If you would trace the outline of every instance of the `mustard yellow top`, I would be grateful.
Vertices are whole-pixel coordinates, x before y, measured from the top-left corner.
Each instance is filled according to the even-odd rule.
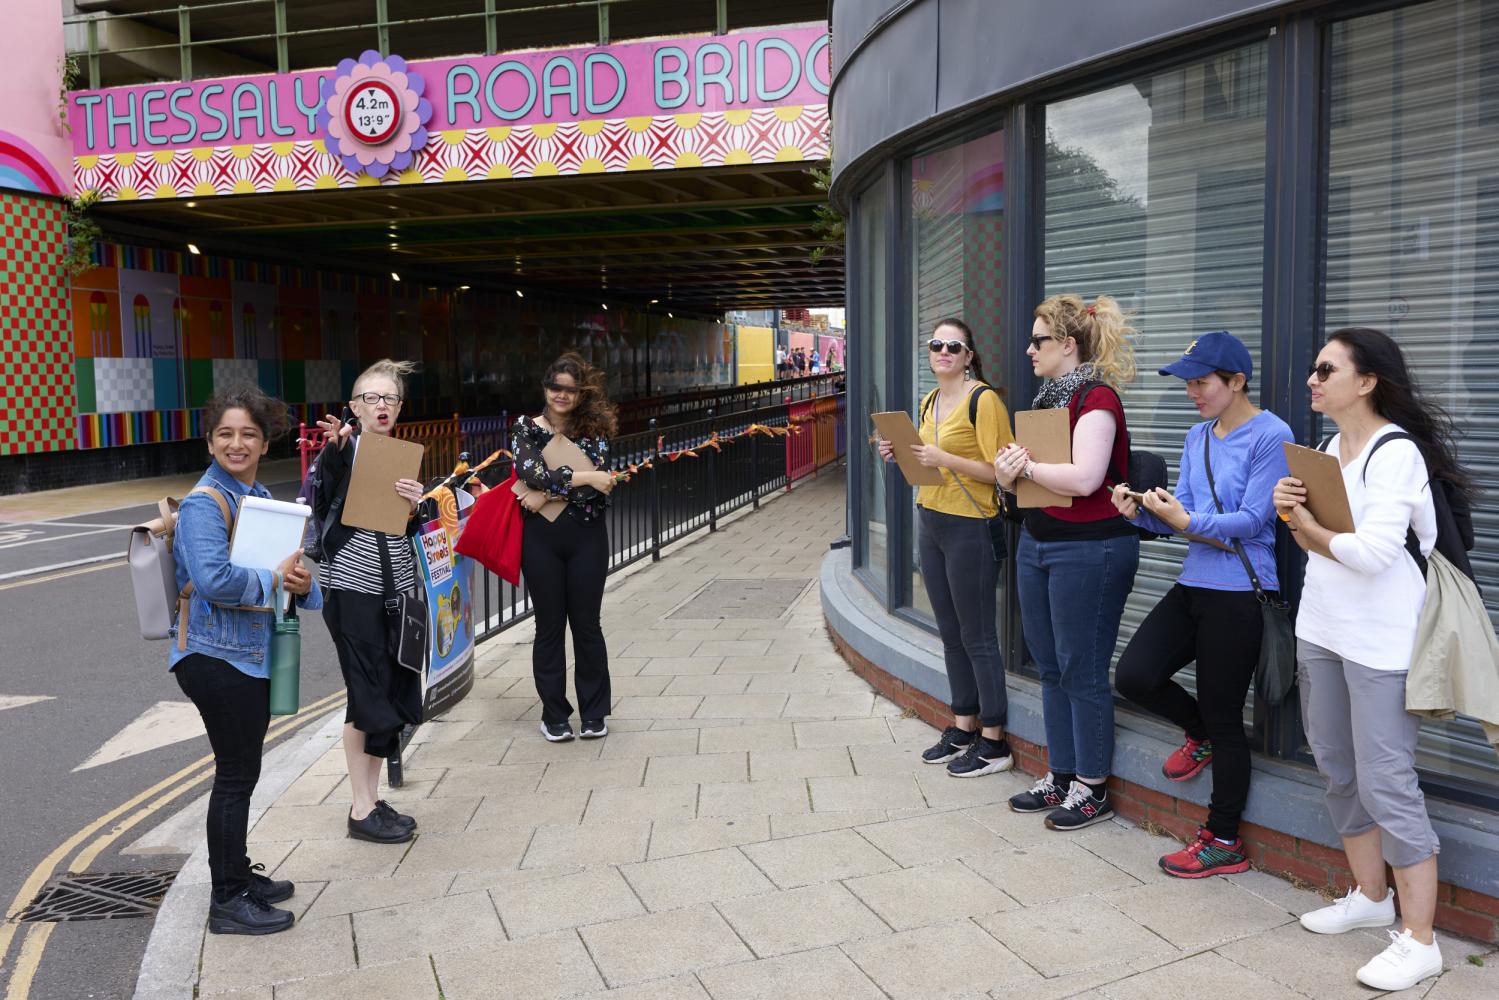
[[[1014,437],[1008,410],[997,392],[984,392],[979,400],[975,424],[970,424],[968,394],[949,412],[943,412],[940,426],[936,421],[938,401],[934,398],[919,426],[920,437],[925,443],[934,444],[950,454],[992,465],[997,452],[1013,441]],[[917,504],[929,510],[966,517],[979,517],[975,501],[986,519],[999,514],[994,483],[980,481],[950,469],[942,469],[943,484],[939,486],[923,486],[918,489]],[[972,497],[972,502],[954,480],[955,475]],[[970,385],[969,394],[979,389],[984,383],[975,382]]]

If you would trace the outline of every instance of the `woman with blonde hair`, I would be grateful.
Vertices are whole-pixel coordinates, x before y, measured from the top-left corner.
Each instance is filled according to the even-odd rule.
[[[403,726],[421,721],[420,678],[397,663],[391,647],[387,600],[416,587],[416,566],[411,540],[417,525],[411,521],[405,534],[395,535],[344,525],[341,516],[362,434],[391,435],[405,397],[405,379],[418,368],[413,362],[381,359],[356,378],[349,406],[355,418],[347,423],[330,414],[318,423],[326,434],[312,506],[324,527],[322,585],[327,594],[324,615],[337,652],[348,693],[343,742],[353,799],[347,824],[349,837],[379,843],[401,843],[412,839],[417,822],[378,798],[381,764],[399,752],[399,735]],[[399,479],[393,488],[414,510],[424,491],[418,480]]]
[[[607,469],[610,439],[617,430],[616,410],[605,394],[606,375],[571,351],[557,358],[543,374],[544,408],[538,416],[518,418],[511,431],[517,478],[537,492],[523,499],[522,572],[535,608],[536,632],[533,647],[533,676],[542,705],[541,734],[550,742],[565,742],[575,738],[569,720],[574,710],[566,695],[565,632],[571,626],[575,658],[575,685],[583,740],[605,737],[612,702],[607,651],[600,618],[609,554],[606,512],[615,477]],[[549,466],[542,453],[557,434],[570,439],[590,460],[593,470]],[[551,521],[538,512],[553,497],[566,500],[566,509]]]
[[[1106,819],[1114,813],[1106,791],[1114,747],[1114,713],[1109,668],[1124,604],[1133,584],[1139,556],[1139,535],[1113,506],[1111,488],[1128,477],[1128,435],[1120,392],[1136,373],[1128,326],[1116,300],[1101,295],[1091,305],[1071,294],[1049,297],[1037,307],[1028,351],[1035,374],[1045,380],[1033,401],[1033,409],[1066,408],[1071,428],[1071,462],[1038,464],[1020,444],[1010,444],[995,459],[996,480],[1007,491],[1022,477],[1073,500],[1072,504],[1027,510],[1016,555],[1020,607],[1025,638],[1040,675],[1050,771],[1028,791],[1010,798],[1010,807],[1017,812],[1048,812],[1046,826],[1058,830],[1078,829]]]

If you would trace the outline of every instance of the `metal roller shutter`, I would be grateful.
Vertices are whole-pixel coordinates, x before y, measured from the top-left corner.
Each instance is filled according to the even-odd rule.
[[[1330,28],[1326,249],[1322,326],[1324,334],[1343,326],[1372,326],[1397,338],[1425,392],[1448,409],[1458,426],[1461,460],[1477,473],[1486,493],[1475,511],[1477,544],[1472,557],[1492,620],[1499,622],[1499,277],[1499,2],[1445,0],[1333,23]],[[1417,762],[1435,774],[1491,787],[1499,773],[1499,762],[1471,719],[1424,727]]]
[[[1266,46],[1259,43],[1046,108],[1045,233],[1045,292],[1117,297],[1140,332],[1135,342],[1139,375],[1123,397],[1133,445],[1164,456],[1174,484],[1185,431],[1200,418],[1186,398],[1182,381],[1156,375],[1201,332],[1225,328],[1246,342],[1258,365],[1261,336],[1266,102]],[[1123,617],[1119,650],[1177,578],[1186,543],[1164,540],[1142,543],[1140,568]],[[1194,687],[1190,670],[1178,677],[1190,689]]]

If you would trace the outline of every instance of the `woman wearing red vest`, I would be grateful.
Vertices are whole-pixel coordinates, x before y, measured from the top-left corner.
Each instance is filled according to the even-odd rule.
[[[1028,791],[1010,798],[1010,808],[1020,812],[1048,812],[1046,826],[1059,830],[1079,829],[1108,818],[1113,811],[1105,786],[1111,772],[1114,743],[1114,711],[1109,670],[1124,604],[1133,584],[1139,556],[1139,536],[1113,506],[1110,489],[1128,474],[1128,438],[1119,390],[1133,379],[1135,367],[1128,335],[1132,332],[1114,298],[1101,296],[1088,306],[1075,294],[1048,297],[1036,309],[1028,356],[1043,382],[1032,408],[1067,408],[1072,430],[1071,463],[1036,463],[1019,444],[1009,446],[994,460],[999,487],[1010,491],[1018,478],[1025,477],[1060,495],[1074,498],[1071,506],[1028,509],[1015,558],[1022,623],[1027,644],[1040,674],[1050,771]]]

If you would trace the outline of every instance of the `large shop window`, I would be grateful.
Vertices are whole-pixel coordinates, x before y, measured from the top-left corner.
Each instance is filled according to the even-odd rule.
[[[1258,366],[1262,327],[1267,48],[1259,42],[1045,107],[1044,284],[1046,294],[1112,295],[1119,300],[1140,332],[1136,347],[1140,375],[1123,397],[1133,443],[1167,457],[1173,484],[1186,431],[1198,418],[1179,379],[1158,376],[1155,370],[1176,357],[1201,332],[1226,328],[1248,344]],[[1175,581],[1186,544],[1172,540],[1144,543],[1135,588],[1125,609],[1121,646]],[[1193,678],[1186,671],[1180,678],[1190,688]]]
[[[909,256],[914,360],[913,413],[937,383],[929,365],[927,342],[936,323],[947,317],[961,318],[972,328],[984,376],[990,384],[1003,388],[1008,382],[1001,342],[1001,267],[1004,209],[1004,132],[996,131],[956,146],[912,159],[910,187],[911,249]],[[909,534],[913,544],[911,605],[925,616],[932,616],[919,565],[917,528]]]
[[[1499,158],[1499,4],[1445,0],[1338,22],[1330,26],[1327,210],[1321,325],[1323,334],[1345,326],[1371,326],[1389,332],[1400,342],[1424,391],[1447,408],[1458,425],[1461,460],[1477,472],[1485,493],[1475,512],[1477,545],[1472,558],[1492,618],[1499,622],[1499,381]],[[1424,727],[1417,763],[1450,783],[1493,787],[1499,768],[1476,723],[1463,719]]]
[[[890,408],[886,396],[887,357],[885,351],[886,317],[887,206],[888,186],[879,181],[864,191],[856,200],[852,235],[858,276],[856,311],[848,343],[855,354],[850,373],[859,379],[864,413],[880,412]],[[883,596],[887,587],[889,555],[884,465],[873,444],[866,444],[859,467],[859,486],[862,514],[858,530],[861,575],[867,585]]]

